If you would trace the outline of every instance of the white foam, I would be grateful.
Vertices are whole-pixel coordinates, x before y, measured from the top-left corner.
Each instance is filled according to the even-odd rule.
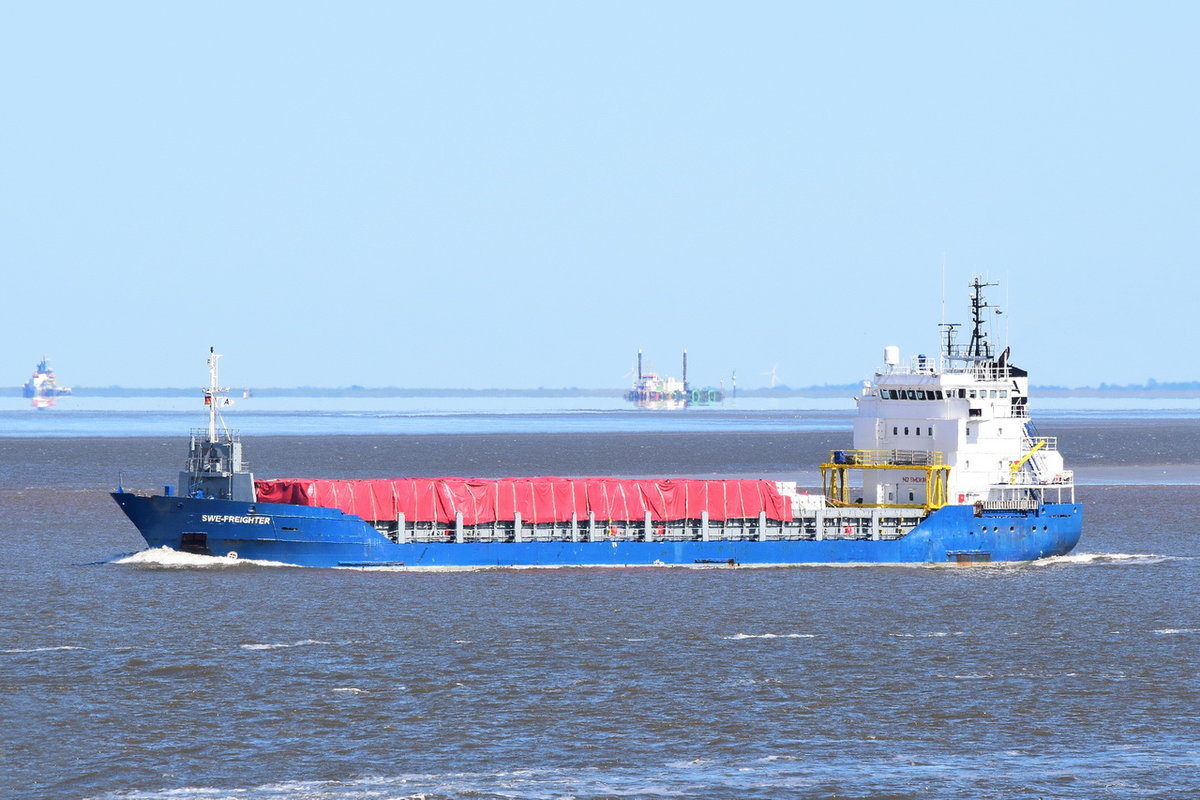
[[[116,560],[109,563],[172,568],[204,568],[227,567],[238,565],[285,567],[294,566],[279,562],[238,558],[220,557],[184,552],[165,547],[147,549]]]
[[[290,643],[259,643],[245,644],[241,645],[242,649],[255,650],[271,650],[316,645],[324,645],[331,644],[328,642],[308,639],[310,640],[302,640]]]
[[[721,637],[726,640],[766,639],[789,638],[816,638],[816,634],[802,634],[798,633],[784,634],[775,634],[771,633],[759,634],[746,634],[741,633],[730,636]]]
[[[1157,629],[1152,632],[1159,635],[1167,635],[1190,634],[1200,632],[1200,629],[1194,628],[1190,628],[1174,629],[1169,628],[1165,629]]]
[[[52,646],[21,649],[12,649],[0,650],[0,654],[20,654],[45,652],[79,650],[84,649],[83,647],[65,645],[63,646]]]
[[[1076,565],[1084,565],[1135,564],[1151,565],[1178,559],[1176,557],[1153,554],[1108,553],[1081,553],[1077,552],[1065,555],[1049,557],[1028,563],[1035,566]]]
[[[366,693],[366,690],[355,687],[338,687],[333,689],[334,692],[352,694],[362,694]]]

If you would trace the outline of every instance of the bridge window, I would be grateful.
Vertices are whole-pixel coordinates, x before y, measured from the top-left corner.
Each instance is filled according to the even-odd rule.
[[[903,429],[905,430],[905,434],[906,436],[909,435],[909,429],[907,426]]]
[[[926,399],[926,394],[924,390],[917,390],[916,393],[917,396],[916,399],[922,400]]]
[[[893,429],[893,435],[898,435],[898,427],[894,426]]]

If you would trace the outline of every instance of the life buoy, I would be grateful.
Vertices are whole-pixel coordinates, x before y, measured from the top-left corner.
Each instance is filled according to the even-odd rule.
[[[235,551],[232,550],[228,552],[226,557],[235,560],[239,558],[239,554]]]
[[[959,493],[958,498],[958,503],[961,504],[965,503],[965,501],[966,497],[964,493]]]
[[[852,533],[852,527],[848,524],[844,527],[844,531],[847,535]]]

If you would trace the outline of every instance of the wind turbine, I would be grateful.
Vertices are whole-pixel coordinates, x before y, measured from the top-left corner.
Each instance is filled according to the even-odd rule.
[[[776,364],[769,372],[761,373],[765,376],[770,376],[770,381],[769,388],[773,389],[776,388],[777,382],[777,366]]]

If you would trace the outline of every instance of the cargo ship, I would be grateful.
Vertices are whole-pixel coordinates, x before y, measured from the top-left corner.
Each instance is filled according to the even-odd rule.
[[[23,397],[30,399],[33,407],[41,409],[55,407],[57,397],[72,395],[72,389],[58,386],[55,374],[50,365],[47,357],[43,356],[37,365],[32,376],[23,386]]]
[[[661,376],[654,372],[643,370],[643,352],[639,350],[637,356],[636,376],[632,388],[625,393],[625,399],[642,408],[675,410],[682,409],[695,405],[704,405],[722,402],[724,398],[723,389],[715,387],[691,388],[687,378],[687,351],[683,350],[682,363],[682,379],[671,376]]]
[[[954,343],[956,325],[943,325],[945,344],[937,358],[919,355],[902,365],[898,347],[884,347],[884,365],[858,394],[852,448],[834,450],[820,467],[822,489],[809,495],[790,482],[759,480],[704,480],[537,477],[519,478],[255,479],[245,464],[240,437],[219,419],[218,355],[209,350],[208,427],[192,431],[188,458],[177,485],[155,495],[117,490],[111,495],[150,546],[219,557],[251,559],[314,567],[451,567],[870,564],[889,563],[964,564],[1026,561],[1069,553],[1082,533],[1083,510],[1055,438],[1038,435],[1028,415],[1028,375],[1009,361],[1009,350],[996,355],[986,335],[984,287],[978,278],[972,284],[973,331],[968,345]]]

